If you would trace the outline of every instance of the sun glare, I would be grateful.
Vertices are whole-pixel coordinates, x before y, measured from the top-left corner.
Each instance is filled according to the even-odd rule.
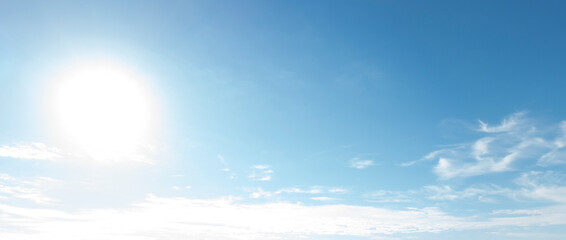
[[[153,102],[140,76],[130,69],[117,64],[102,62],[96,62],[74,66],[63,73],[57,81],[52,93],[52,104],[50,108],[61,134],[65,140],[78,147],[94,158],[108,160],[118,161],[126,155],[131,154],[147,140],[151,131],[153,114],[152,109]]]

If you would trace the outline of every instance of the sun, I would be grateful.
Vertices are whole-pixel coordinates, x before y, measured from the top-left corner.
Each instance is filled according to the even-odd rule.
[[[101,160],[109,160],[118,161],[122,158],[126,158],[144,144],[150,136],[155,113],[151,96],[141,76],[131,69],[113,62],[98,62],[93,62],[77,64],[64,71],[56,81],[51,94],[51,103],[49,108],[57,126],[58,134],[71,144],[78,147],[92,157]]]

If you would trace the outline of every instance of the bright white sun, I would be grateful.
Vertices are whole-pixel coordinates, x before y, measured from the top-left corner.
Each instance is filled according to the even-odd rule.
[[[153,115],[153,103],[141,78],[132,70],[117,64],[106,62],[83,63],[73,67],[60,75],[52,92],[52,103],[50,108],[62,135],[74,145],[79,147],[94,158],[118,160],[133,152],[147,141],[151,130]]]

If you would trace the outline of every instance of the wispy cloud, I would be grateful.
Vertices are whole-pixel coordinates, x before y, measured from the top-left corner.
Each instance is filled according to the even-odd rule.
[[[60,149],[49,147],[42,143],[33,142],[35,143],[22,143],[10,146],[6,145],[0,146],[0,157],[5,157],[9,158],[22,159],[47,160],[53,161],[62,158],[62,153]]]
[[[529,171],[531,172],[522,173],[520,177],[515,180],[518,185],[522,186],[521,193],[523,197],[546,201],[561,203],[566,204],[566,174],[552,171],[547,171],[543,172],[539,171]]]
[[[51,178],[45,177],[37,177],[30,181],[21,180],[4,173],[0,175],[0,198],[5,199],[19,199],[28,200],[40,204],[46,204],[54,202],[55,200],[51,198],[46,196],[44,192],[53,185],[59,183],[59,181]]]
[[[427,185],[415,190],[398,191],[382,190],[371,192],[363,195],[370,202],[389,203],[414,202],[426,203],[425,200],[440,201],[468,201],[470,200],[487,203],[493,203],[509,201],[531,201],[547,204],[566,204],[566,174],[560,172],[548,171],[530,171],[519,174],[521,175],[512,181],[515,185],[506,187],[502,187],[495,184],[477,185],[460,189],[452,187],[448,185]]]
[[[369,202],[386,203],[401,203],[412,202],[416,201],[415,194],[418,192],[413,190],[405,191],[379,190],[368,193],[364,194],[364,198]]]
[[[495,202],[494,196],[503,196],[511,198],[515,197],[517,192],[516,192],[508,188],[503,188],[496,185],[483,186],[469,187],[462,190],[457,190],[447,185],[440,186],[432,185],[426,186],[422,189],[425,198],[438,201],[447,200],[451,201],[458,200],[472,200],[482,202]]]
[[[220,169],[220,171],[225,172],[229,174],[229,179],[233,180],[236,179],[237,179],[237,175],[233,172],[231,168],[228,167],[228,164],[223,155],[218,154],[217,157],[220,161],[221,163],[224,167]]]
[[[374,161],[372,160],[364,160],[357,157],[350,159],[350,167],[358,169],[364,169],[373,165],[374,165]]]
[[[540,215],[541,213],[541,211],[539,210],[525,209],[512,209],[514,210],[508,209],[505,209],[501,210],[496,210],[492,211],[491,215]]]
[[[217,154],[217,157],[223,165],[227,166],[228,165],[224,157],[225,156],[223,156],[219,154]]]
[[[263,197],[268,198],[274,196],[285,194],[306,194],[310,195],[325,194],[338,194],[347,192],[347,189],[337,188],[331,188],[316,186],[307,189],[303,188],[293,187],[284,188],[274,191],[264,191],[260,188],[259,188],[249,196],[252,198],[258,198]],[[322,200],[320,199],[313,199],[311,196],[311,199],[316,200]]]
[[[566,124],[562,122],[560,127],[552,126],[539,126],[533,121],[527,118],[526,112],[521,112],[510,115],[498,125],[490,126],[482,121],[477,131],[486,135],[468,143],[453,145],[429,153],[419,160],[405,163],[402,166],[410,166],[423,161],[438,161],[433,171],[442,179],[449,179],[457,177],[467,177],[513,170],[515,162],[522,159],[536,159],[538,165],[543,166],[566,163],[562,156],[566,156]],[[558,133],[555,129],[561,129]]]
[[[521,124],[525,122],[524,118],[527,113],[526,111],[522,111],[513,114],[502,120],[502,121],[499,125],[493,126],[488,126],[488,124],[483,122],[484,121],[479,120],[480,126],[479,131],[485,132],[488,133],[493,133],[506,132],[514,130]]]
[[[538,165],[543,166],[548,166],[562,164],[566,164],[566,121],[562,121],[560,125],[560,132],[556,138],[551,143],[551,150],[547,153],[540,157],[538,161]]]

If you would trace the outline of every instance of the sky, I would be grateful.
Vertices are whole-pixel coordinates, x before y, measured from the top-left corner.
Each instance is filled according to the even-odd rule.
[[[396,239],[566,239],[566,108],[561,107],[566,100],[566,22],[564,1],[247,1],[0,1],[0,239],[12,240],[27,239],[125,239],[129,240],[200,239],[208,240],[271,239],[391,240]]]

